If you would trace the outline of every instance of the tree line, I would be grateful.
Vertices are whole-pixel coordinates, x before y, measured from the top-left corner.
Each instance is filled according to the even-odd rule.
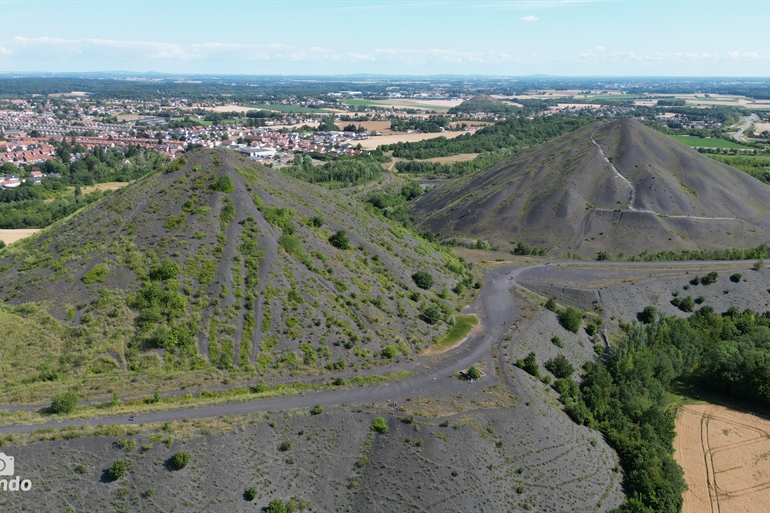
[[[533,119],[523,118],[515,118],[499,122],[484,128],[473,134],[467,134],[451,139],[440,137],[417,142],[401,142],[380,147],[384,151],[392,150],[394,157],[409,159],[426,159],[466,153],[490,153],[505,148],[518,150],[550,140],[595,121],[594,116],[562,114],[551,116],[540,116]]]
[[[646,307],[640,316],[643,322],[626,325],[621,340],[610,348],[606,357],[594,363],[585,363],[583,380],[579,385],[569,378],[558,379],[555,384],[567,412],[576,422],[599,430],[618,453],[625,471],[625,485],[628,491],[628,499],[621,512],[648,513],[678,513],[682,506],[682,492],[686,487],[682,470],[673,458],[673,450],[675,411],[668,407],[666,393],[673,381],[685,375],[692,375],[702,386],[717,389],[741,399],[770,404],[770,312],[759,314],[750,310],[741,312],[733,307],[719,315],[710,306],[703,306],[688,318],[666,317],[652,307]]]

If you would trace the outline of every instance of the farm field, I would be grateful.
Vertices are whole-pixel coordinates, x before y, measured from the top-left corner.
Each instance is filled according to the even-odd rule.
[[[352,99],[343,101],[344,104],[352,106],[377,107],[409,108],[439,111],[446,111],[450,108],[461,104],[462,100],[418,100],[406,99],[384,100],[365,100]]]
[[[30,236],[40,231],[40,229],[0,229],[0,240],[6,244],[10,244],[17,241]]]
[[[445,164],[469,161],[474,159],[480,154],[476,153],[468,153],[466,154],[461,154],[443,157],[436,157],[428,159],[425,159],[425,161],[434,162]]]
[[[249,105],[245,107],[250,110],[256,109],[259,110],[265,110],[289,113],[327,113],[331,112],[330,110],[300,106],[293,105],[273,104],[261,104],[257,105]]]
[[[445,137],[449,139],[454,138],[470,132],[457,131],[459,132],[419,133],[393,133],[390,135],[370,137],[370,139],[361,141],[362,148],[366,150],[372,150],[381,145],[392,144],[399,142],[413,142],[440,137]]]
[[[695,404],[682,407],[676,421],[675,458],[684,470],[689,489],[683,493],[684,502],[683,513],[755,513],[765,512],[770,501],[770,421],[753,415],[710,404]]]
[[[749,147],[744,145],[722,139],[712,138],[703,138],[692,136],[683,135],[681,136],[671,136],[672,138],[689,146],[694,147],[717,148],[740,149],[750,149]]]

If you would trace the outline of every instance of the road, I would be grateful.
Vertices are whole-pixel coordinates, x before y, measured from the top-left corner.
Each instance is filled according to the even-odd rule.
[[[491,349],[494,343],[501,341],[520,311],[510,290],[519,274],[538,265],[520,267],[500,266],[492,269],[486,274],[483,287],[474,301],[464,312],[478,315],[483,328],[458,347],[442,355],[427,358],[408,380],[376,386],[356,388],[325,392],[313,392],[241,403],[232,403],[143,414],[137,417],[137,422],[152,423],[223,416],[235,416],[268,411],[311,407],[318,404],[324,406],[354,403],[384,403],[412,396],[438,395],[455,392],[468,392],[468,387],[483,388],[489,385],[482,380],[472,384],[460,381],[453,375],[457,370],[464,369],[481,360],[491,358]],[[128,420],[126,415],[86,419],[55,421],[29,425],[10,425],[0,427],[0,433],[27,433],[47,427],[62,428],[67,426],[127,424]]]
[[[752,113],[749,117],[745,118],[745,122],[743,126],[732,136],[736,141],[740,143],[744,143],[742,136],[745,131],[755,122],[757,118],[756,114]]]
[[[596,261],[590,262],[563,261],[550,264],[539,264],[520,266],[510,263],[497,264],[484,276],[484,284],[473,303],[463,311],[479,316],[482,329],[456,348],[441,355],[428,357],[418,362],[410,379],[376,386],[308,393],[246,402],[187,408],[143,414],[138,417],[137,422],[150,423],[229,416],[237,416],[259,412],[347,404],[382,403],[417,396],[433,396],[469,392],[469,387],[482,388],[489,386],[485,379],[472,384],[458,380],[454,375],[457,370],[464,369],[485,358],[492,369],[491,350],[494,344],[501,343],[521,311],[511,291],[516,292],[517,280],[529,271],[538,274],[544,272],[554,273],[553,278],[573,272],[588,276],[596,272],[616,269],[619,274],[635,269],[682,270],[694,266],[701,268],[746,268],[753,263],[748,261],[622,262]],[[37,424],[0,426],[0,434],[27,433],[47,427],[61,428],[70,426],[127,424],[128,420],[126,415],[47,422]],[[504,376],[500,376],[516,395],[522,396],[522,391],[517,389],[514,377],[506,373],[505,365],[501,365]],[[392,369],[378,369],[381,373]]]

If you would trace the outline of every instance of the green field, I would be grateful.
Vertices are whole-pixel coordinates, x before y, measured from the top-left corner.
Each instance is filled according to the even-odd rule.
[[[293,113],[325,113],[329,112],[328,110],[294,105],[272,104],[269,105],[265,104],[259,104],[255,105],[247,105],[247,107],[278,112]]]
[[[739,149],[751,149],[750,147],[745,145],[734,142],[716,138],[702,138],[695,136],[680,135],[670,136],[680,142],[692,147],[716,148]]]

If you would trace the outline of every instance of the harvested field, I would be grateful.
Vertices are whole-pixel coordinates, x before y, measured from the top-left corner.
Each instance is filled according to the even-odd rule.
[[[441,163],[443,164],[469,161],[474,159],[480,154],[476,153],[471,153],[467,154],[460,154],[451,156],[441,157],[437,157],[429,159],[425,159],[425,161]]]
[[[765,131],[770,131],[770,123],[754,123],[754,130],[755,134],[760,134]]]
[[[394,133],[391,135],[373,137],[367,140],[361,141],[362,148],[368,150],[376,149],[379,145],[392,144],[399,142],[413,142],[440,137],[445,137],[449,139],[468,133],[469,132],[458,132],[428,133]]]
[[[41,230],[38,229],[2,229],[0,232],[0,240],[6,244],[10,244],[19,240],[30,236]]]
[[[462,100],[431,100],[409,99],[377,100],[350,99],[343,102],[348,105],[354,106],[377,107],[404,109],[408,108],[441,111],[445,111],[462,103]]]
[[[747,513],[767,511],[767,506],[770,502],[770,421],[753,415],[710,404],[685,405],[680,411],[676,421],[675,458],[684,470],[689,490],[685,491],[683,513],[697,513],[710,512],[729,513],[738,512]]]
[[[84,195],[96,191],[110,191],[117,190],[124,187],[130,183],[128,182],[108,182],[87,186],[83,186],[81,189]]]

